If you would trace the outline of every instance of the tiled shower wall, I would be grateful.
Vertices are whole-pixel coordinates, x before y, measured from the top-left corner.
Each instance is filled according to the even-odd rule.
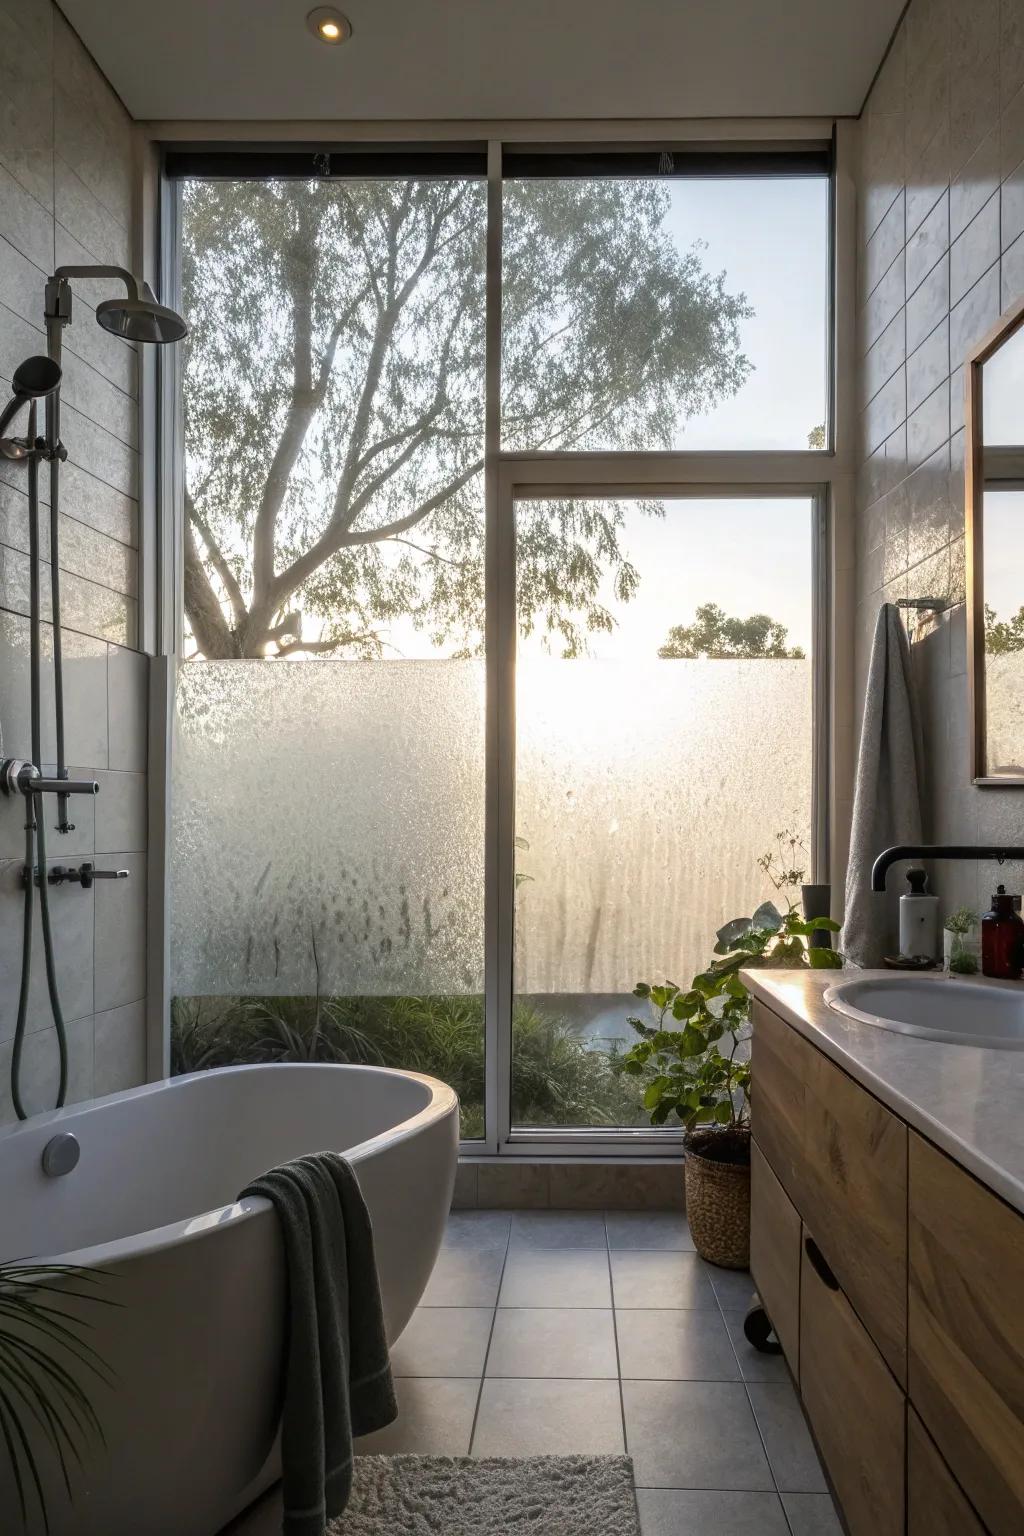
[[[50,888],[60,987],[70,1042],[70,1099],[80,1099],[131,1085],[145,1078],[146,658],[138,653],[137,358],[133,348],[99,330],[91,306],[117,291],[109,285],[76,283],[74,323],[65,333],[62,436],[70,454],[62,475],[61,559],[67,753],[73,772],[99,779],[100,796],[70,802],[74,834],[58,834],[53,799],[46,802],[49,862],[129,869],[129,880],[98,882],[89,892],[69,884]],[[56,263],[131,263],[134,132],[126,113],[51,0],[0,0],[0,389],[5,403],[13,370],[24,357],[46,351],[42,317],[44,281]],[[25,468],[0,461],[0,729],[4,756],[30,757],[28,686],[28,517]],[[0,1124],[12,1118],[9,1074],[20,970],[23,809],[4,799],[0,803]],[[46,992],[37,919],[29,1027],[23,1059],[23,1093],[31,1109],[51,1105],[56,1087],[56,1045]],[[44,760],[55,753],[51,692],[44,664]],[[52,652],[52,628],[45,626],[44,656]],[[45,466],[40,483],[48,501]],[[43,574],[48,603],[49,566]]]
[[[858,252],[859,455],[857,510],[857,699],[861,700],[878,604],[902,597],[935,597],[952,606],[940,619],[912,630],[928,761],[925,836],[938,841],[1020,841],[1024,790],[979,790],[970,784],[965,622],[963,359],[1006,307],[1024,295],[1024,0],[912,0],[870,96],[861,123]],[[945,905],[987,906],[995,872],[989,865],[937,865],[934,880]],[[1010,881],[1019,891],[1020,871]]]

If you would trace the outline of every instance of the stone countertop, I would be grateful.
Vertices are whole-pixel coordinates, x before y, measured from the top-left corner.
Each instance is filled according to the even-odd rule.
[[[914,1128],[1018,1210],[1024,1213],[1024,1051],[951,1044],[897,1033],[849,1019],[825,1005],[825,989],[843,980],[881,976],[892,981],[894,972],[781,971],[753,970],[740,973],[750,992]],[[1013,986],[1024,991],[1024,983],[990,983],[995,986]],[[959,985],[956,977],[948,977],[948,986]]]

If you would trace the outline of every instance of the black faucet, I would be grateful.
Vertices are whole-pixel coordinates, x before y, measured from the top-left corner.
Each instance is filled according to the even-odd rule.
[[[871,887],[874,892],[883,892],[886,887],[886,875],[891,865],[904,860],[928,859],[961,861],[972,860],[994,860],[1001,863],[1008,859],[1024,861],[1024,847],[977,846],[963,845],[896,845],[885,850],[877,856],[872,868]]]

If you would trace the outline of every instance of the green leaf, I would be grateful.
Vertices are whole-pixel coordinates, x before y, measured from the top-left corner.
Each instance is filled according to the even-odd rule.
[[[784,918],[772,901],[766,901],[754,912],[751,922],[752,928],[772,932],[776,932],[783,926]]]
[[[841,969],[843,964],[843,957],[831,948],[815,947],[807,950],[807,962],[810,968],[817,969]]]
[[[750,917],[741,917],[730,920],[719,929],[716,935],[718,943],[715,947],[715,953],[725,953],[750,932],[753,922]]]

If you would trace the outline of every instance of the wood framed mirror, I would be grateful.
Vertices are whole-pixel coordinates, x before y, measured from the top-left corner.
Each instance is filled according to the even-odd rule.
[[[1024,784],[1024,299],[1007,312],[968,357],[965,375],[967,436],[965,501],[966,521],[968,676],[972,722],[971,774],[975,785],[990,787]]]

